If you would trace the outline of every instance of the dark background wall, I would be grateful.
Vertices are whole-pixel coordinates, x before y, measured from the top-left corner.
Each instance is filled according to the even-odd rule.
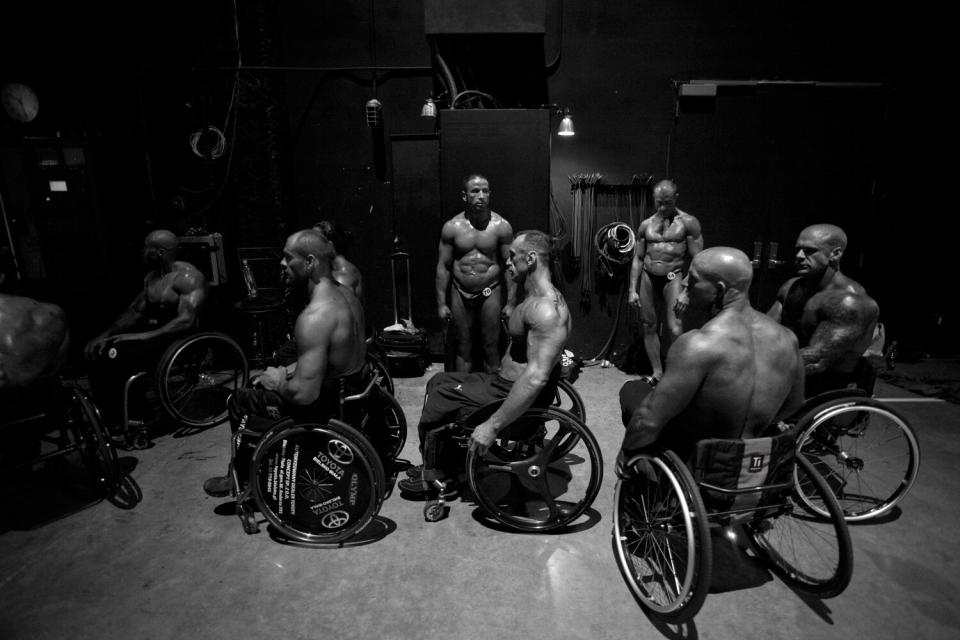
[[[216,2],[75,6],[43,1],[1,10],[0,82],[27,82],[41,98],[40,116],[25,126],[0,115],[1,191],[20,237],[31,239],[48,270],[27,288],[66,305],[83,340],[125,303],[138,283],[139,240],[149,228],[202,226],[223,233],[231,279],[218,295],[225,306],[238,295],[236,247],[278,246],[290,231],[328,217],[354,232],[348,254],[368,278],[367,310],[377,327],[393,321],[389,260],[396,236],[413,261],[415,322],[432,326],[432,270],[439,224],[455,207],[441,177],[442,122],[419,116],[424,99],[443,90],[424,30],[424,2],[345,0],[341,2]],[[826,220],[847,227],[852,242],[843,268],[861,280],[879,301],[890,332],[933,351],[955,346],[956,317],[937,283],[950,264],[944,204],[940,151],[952,126],[943,94],[947,21],[923,4],[895,10],[866,2],[828,3],[546,0],[543,32],[514,39],[445,36],[444,46],[465,84],[496,95],[508,110],[550,103],[571,108],[578,133],[573,139],[544,134],[551,194],[570,228],[570,174],[599,172],[609,184],[627,183],[637,174],[674,178],[680,186],[680,207],[701,218],[707,244],[732,244],[752,253],[753,242],[778,241],[784,259],[803,225]],[[50,202],[42,188],[52,169],[38,168],[38,149],[83,147],[87,161],[70,175],[83,188]],[[575,317],[575,351],[590,357],[605,343],[617,306],[593,304]],[[677,99],[674,82],[695,79],[769,81],[745,88],[720,87],[715,98]],[[212,125],[224,134],[223,154],[208,160],[190,151],[190,134]],[[754,302],[763,307],[788,268],[758,271]],[[373,97],[382,102],[382,130],[368,129],[363,105]],[[508,212],[517,196],[494,182],[493,208]],[[549,194],[527,214],[547,223],[551,208]],[[579,283],[573,278],[564,284],[568,300],[580,300]],[[615,340],[621,348],[630,336],[625,325]]]

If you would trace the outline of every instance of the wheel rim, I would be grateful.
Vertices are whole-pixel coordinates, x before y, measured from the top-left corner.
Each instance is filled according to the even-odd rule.
[[[843,405],[821,412],[799,438],[798,447],[823,477],[836,497],[847,521],[859,521],[878,517],[888,512],[906,495],[916,478],[919,465],[919,446],[912,430],[902,418],[884,407],[862,403]],[[795,475],[799,496],[805,508],[823,517],[829,516],[826,507],[813,490],[809,481],[803,482]]]
[[[500,438],[482,459],[472,454],[468,456],[467,464],[471,487],[480,506],[495,519],[512,528],[524,531],[542,531],[563,528],[575,522],[591,505],[599,489],[602,467],[598,446],[590,431],[571,414],[552,408],[546,410],[529,412],[523,419],[528,419],[525,437],[518,435]],[[564,454],[558,454],[558,445],[573,439],[572,449]]]
[[[75,386],[72,390],[71,409],[71,419],[75,426],[81,455],[86,466],[93,476],[98,486],[109,495],[117,489],[120,477],[117,468],[117,454],[105,432],[99,410],[83,390]]]
[[[402,408],[393,396],[387,395],[383,395],[370,400],[374,407],[364,419],[364,424],[361,430],[379,454],[385,469],[389,467],[401,452],[406,441],[407,433],[406,420]]]
[[[159,379],[161,401],[168,414],[177,422],[187,426],[204,427],[220,423],[226,418],[226,401],[230,394],[246,385],[249,373],[247,361],[241,349],[231,338],[218,334],[203,334],[189,338],[175,346],[166,354],[161,363]]]

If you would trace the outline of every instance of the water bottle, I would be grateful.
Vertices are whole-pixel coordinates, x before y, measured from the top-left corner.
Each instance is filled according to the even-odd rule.
[[[254,298],[258,295],[256,283],[251,269],[248,260],[244,259],[242,262],[242,271],[245,284],[248,292],[247,297],[250,298]]]

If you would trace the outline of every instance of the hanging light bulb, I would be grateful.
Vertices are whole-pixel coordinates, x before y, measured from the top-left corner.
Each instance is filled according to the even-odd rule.
[[[428,97],[425,102],[422,108],[421,113],[421,117],[429,117],[433,118],[436,117],[436,105],[430,96]]]
[[[374,129],[379,129],[382,125],[382,105],[378,99],[369,99],[365,106],[366,114],[366,121],[369,128]]]
[[[574,136],[575,134],[572,117],[569,113],[569,108],[564,108],[564,115],[559,126],[557,134],[560,136]]]

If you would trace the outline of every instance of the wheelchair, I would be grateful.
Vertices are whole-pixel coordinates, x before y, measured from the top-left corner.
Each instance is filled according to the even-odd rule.
[[[246,386],[249,376],[249,364],[243,351],[237,342],[225,334],[217,332],[201,332],[176,340],[167,347],[153,372],[152,381],[164,413],[180,428],[200,430],[223,422],[227,417],[226,400],[233,391]],[[126,446],[136,449],[147,448],[150,443],[145,420],[132,418],[130,409],[132,388],[142,380],[151,378],[149,371],[140,371],[130,376],[125,382],[123,395],[122,436]]]
[[[0,468],[3,475],[77,453],[92,481],[98,495],[123,508],[130,508],[133,504],[125,504],[119,495],[124,487],[124,475],[119,466],[117,454],[107,431],[102,422],[99,410],[86,390],[73,381],[54,380],[49,382],[52,390],[43,389],[42,400],[32,403],[29,391],[24,396],[29,404],[42,404],[48,408],[24,411],[16,418],[8,422],[0,423],[0,431],[26,433],[28,437],[22,441],[39,440],[39,448],[25,459],[14,460]]]
[[[524,532],[554,532],[569,528],[590,508],[599,491],[602,478],[602,457],[598,443],[589,428],[573,413],[554,406],[529,409],[516,421],[502,430],[487,452],[482,456],[467,450],[472,432],[501,406],[502,400],[486,404],[462,419],[427,433],[423,449],[438,451],[437,457],[446,457],[444,465],[451,469],[465,468],[470,490],[482,512],[509,529]],[[432,479],[433,470],[427,468],[426,453],[423,477],[437,486],[439,495],[427,501],[424,508],[424,519],[433,522],[442,519],[447,513],[443,481]]]
[[[842,593],[851,580],[853,565],[852,544],[842,510],[827,484],[811,462],[796,449],[797,426],[769,437],[739,440],[708,439],[698,442],[688,464],[672,450],[663,448],[636,455],[627,462],[628,473],[616,483],[613,546],[622,575],[638,601],[651,617],[673,625],[691,620],[700,609],[711,586],[712,566],[711,527],[740,527],[752,554],[793,589],[823,599]],[[799,478],[829,515],[829,521],[809,514],[794,482]]]
[[[262,433],[241,428],[232,439],[231,473],[237,513],[247,534],[257,533],[260,525],[254,512],[259,511],[274,530],[274,537],[284,542],[314,547],[341,546],[348,543],[372,521],[389,491],[387,474],[406,441],[406,420],[399,403],[379,387],[377,375],[373,372],[363,392],[348,396],[341,390],[338,417],[286,417]]]
[[[798,448],[824,478],[838,501],[848,522],[857,522],[877,518],[890,512],[916,482],[920,460],[920,446],[914,430],[900,413],[869,396],[868,390],[851,388],[825,392],[809,399],[798,414]],[[798,475],[795,479],[798,497],[805,508],[822,517],[829,517],[828,509],[810,483]]]

